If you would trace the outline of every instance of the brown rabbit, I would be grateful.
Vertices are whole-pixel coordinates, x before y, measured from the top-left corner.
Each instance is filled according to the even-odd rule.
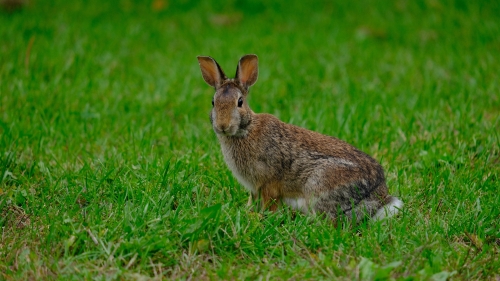
[[[349,218],[355,217],[358,222],[366,216],[379,219],[395,214],[404,205],[397,197],[389,196],[383,169],[379,163],[368,155],[342,140],[285,123],[270,114],[256,114],[250,108],[247,102],[248,89],[256,82],[258,75],[258,59],[256,55],[245,55],[239,61],[234,79],[228,78],[215,60],[206,56],[197,56],[204,80],[216,90],[212,102],[213,108],[210,115],[210,120],[220,142],[225,161],[239,182],[251,192],[251,198],[260,199],[263,207],[273,210],[282,202],[305,213],[325,213],[335,221],[339,215],[345,214]]]

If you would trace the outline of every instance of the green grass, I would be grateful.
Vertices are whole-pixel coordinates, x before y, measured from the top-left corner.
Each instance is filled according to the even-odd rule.
[[[500,262],[500,147],[500,5],[494,1],[343,1],[305,4],[301,1],[264,2],[236,1],[198,3],[194,1],[155,1],[142,4],[126,1],[34,1],[15,13],[0,12],[0,280],[55,279],[216,279],[370,280],[391,278],[416,280],[473,279],[499,279]],[[213,91],[201,78],[196,55],[214,56],[229,75],[233,75],[238,59],[246,53],[256,53],[260,60],[260,78],[249,95],[253,111],[273,113],[282,120],[346,140],[375,157],[384,165],[391,194],[399,195],[406,204],[403,213],[385,223],[335,227],[326,220],[295,214],[286,207],[275,213],[255,213],[245,205],[248,195],[227,169],[208,118]]]

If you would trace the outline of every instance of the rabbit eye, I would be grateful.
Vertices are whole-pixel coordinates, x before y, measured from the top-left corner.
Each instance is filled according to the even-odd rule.
[[[214,106],[214,99],[212,99],[212,106]]]
[[[241,97],[238,99],[238,107],[242,107],[243,103],[243,101]]]

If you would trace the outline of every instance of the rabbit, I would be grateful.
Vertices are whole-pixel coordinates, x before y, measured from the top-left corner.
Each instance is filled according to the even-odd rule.
[[[325,214],[335,222],[343,215],[358,222],[365,218],[371,218],[378,220],[395,215],[404,205],[400,199],[389,195],[382,166],[373,158],[342,140],[283,122],[271,114],[256,114],[250,108],[247,99],[250,87],[258,80],[258,56],[251,54],[242,57],[238,63],[235,78],[228,78],[219,65],[213,58],[206,56],[197,56],[204,80],[215,89],[210,116],[210,120],[220,144],[225,162],[236,178],[251,194],[249,203],[254,199],[260,200],[262,208],[274,211],[283,203],[306,214]]]

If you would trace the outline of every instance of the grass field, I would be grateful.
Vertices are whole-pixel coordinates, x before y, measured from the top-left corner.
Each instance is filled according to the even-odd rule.
[[[333,2],[273,1],[216,1],[210,2],[156,0],[140,4],[132,1],[32,1],[20,11],[0,13],[0,280],[80,280],[207,279],[246,280],[389,280],[500,280],[500,6],[497,1],[337,1]],[[390,191],[405,201],[405,211],[384,223],[333,226],[329,221],[293,213],[286,207],[275,213],[253,212],[246,204],[248,195],[226,167],[208,118],[213,90],[202,80],[196,55],[211,55],[232,76],[238,59],[249,52],[259,55],[260,78],[250,93],[249,102],[255,112],[270,112],[285,121],[343,139],[374,156],[384,166]]]

